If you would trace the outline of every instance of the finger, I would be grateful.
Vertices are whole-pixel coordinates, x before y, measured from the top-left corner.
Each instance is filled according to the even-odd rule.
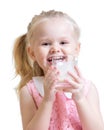
[[[75,69],[77,73],[80,78],[83,78],[82,74],[78,67],[79,66],[74,66]]]
[[[51,80],[51,78],[56,77],[59,73],[57,69],[52,67],[50,67],[45,76],[46,81],[47,80]]]
[[[82,88],[83,86],[83,84],[80,84],[72,80],[70,80],[70,82],[67,80],[65,81],[70,84],[68,85],[73,87],[71,88],[79,89],[77,88]]]
[[[78,83],[81,83],[82,80],[81,79],[78,75],[74,73],[68,72],[68,73],[72,78],[72,79]]]
[[[49,76],[54,70],[54,68],[53,67],[49,67],[49,69],[48,69],[46,74],[45,75],[46,80]]]

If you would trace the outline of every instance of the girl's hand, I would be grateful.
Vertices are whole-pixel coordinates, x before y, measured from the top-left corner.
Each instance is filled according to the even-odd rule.
[[[80,72],[77,66],[75,66],[76,74],[73,74],[69,72],[68,73],[72,78],[72,80],[65,80],[66,84],[67,85],[63,88],[65,88],[64,91],[71,92],[72,94],[72,96],[73,100],[78,101],[81,99],[85,96],[84,91],[85,85],[85,81]]]
[[[51,66],[48,70],[45,76],[44,81],[44,100],[47,101],[52,101],[52,103],[55,99],[56,92],[59,91],[55,88],[57,88],[58,79],[58,75],[59,73],[57,69],[55,67]]]

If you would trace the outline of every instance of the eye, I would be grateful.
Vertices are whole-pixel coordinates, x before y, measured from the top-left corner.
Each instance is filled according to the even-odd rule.
[[[68,44],[70,42],[64,41],[60,42],[61,45]]]
[[[52,43],[45,42],[41,44],[44,46],[47,46],[51,44]]]

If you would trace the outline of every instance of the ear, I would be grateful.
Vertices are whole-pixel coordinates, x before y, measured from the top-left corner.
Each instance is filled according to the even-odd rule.
[[[34,62],[35,60],[35,55],[33,50],[31,46],[30,45],[27,49],[27,52],[30,57]]]
[[[79,43],[77,43],[75,50],[75,56],[78,57],[80,50],[80,48],[81,44]]]

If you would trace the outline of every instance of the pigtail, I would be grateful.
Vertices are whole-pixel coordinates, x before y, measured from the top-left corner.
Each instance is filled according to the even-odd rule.
[[[13,51],[14,61],[15,71],[16,75],[20,75],[21,79],[19,86],[18,90],[19,89],[25,85],[25,83],[29,81],[32,77],[32,68],[29,62],[28,56],[27,53],[27,47],[26,38],[26,34],[23,35],[17,38],[15,42]]]

